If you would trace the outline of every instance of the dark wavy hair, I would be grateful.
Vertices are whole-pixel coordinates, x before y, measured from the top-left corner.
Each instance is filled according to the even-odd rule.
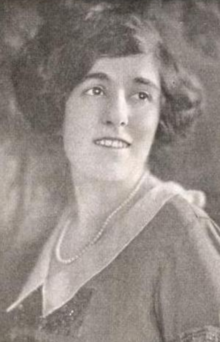
[[[157,21],[146,17],[147,15],[136,14],[116,6],[101,4],[93,7],[80,4],[59,11],[42,26],[36,38],[25,47],[15,62],[12,69],[12,80],[14,85],[18,103],[21,110],[30,123],[33,130],[50,134],[55,133],[60,130],[63,120],[65,109],[65,104],[74,87],[81,81],[91,68],[97,59],[104,57],[117,57],[149,52],[149,41],[152,46],[155,56],[159,60],[162,92],[160,120],[156,134],[156,142],[170,142],[176,136],[184,136],[201,112],[202,104],[202,90],[199,82],[179,65],[164,43],[157,27]]]

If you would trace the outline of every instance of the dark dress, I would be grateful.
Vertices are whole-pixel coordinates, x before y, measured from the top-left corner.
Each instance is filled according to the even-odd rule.
[[[148,194],[139,199],[126,213],[116,218],[109,230],[85,256],[77,262],[70,265],[60,265],[54,255],[54,243],[58,235],[47,244],[19,298],[1,320],[1,341],[8,342],[129,342],[213,342],[220,342],[220,228],[201,210],[191,205],[183,198],[170,192],[167,186],[152,189]]]

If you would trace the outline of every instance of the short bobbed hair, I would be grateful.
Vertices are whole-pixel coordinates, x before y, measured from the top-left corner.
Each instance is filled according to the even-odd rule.
[[[175,59],[166,46],[157,27],[157,22],[142,15],[123,10],[119,7],[101,4],[97,6],[75,6],[59,11],[53,20],[48,20],[41,28],[36,38],[26,46],[15,61],[12,70],[12,79],[20,109],[28,120],[33,130],[42,133],[55,134],[61,129],[65,112],[65,104],[72,91],[82,80],[97,60],[103,57],[121,57],[143,53],[149,53],[149,47],[159,62],[161,85],[162,90],[160,119],[156,135],[156,142],[171,142],[175,136],[184,136],[201,112],[202,104],[202,90],[198,81],[177,63]]]

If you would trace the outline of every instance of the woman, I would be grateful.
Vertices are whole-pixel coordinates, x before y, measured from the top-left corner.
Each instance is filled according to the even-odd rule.
[[[149,157],[152,147],[168,142],[178,135],[184,135],[201,112],[202,99],[200,86],[179,67],[165,46],[156,28],[156,22],[114,7],[101,5],[90,9],[86,6],[73,7],[59,12],[56,19],[40,30],[37,41],[27,47],[11,73],[20,107],[29,117],[33,130],[62,134],[65,154],[68,160],[72,183],[68,204],[54,231],[45,244],[21,291],[13,301],[1,321],[3,341],[87,341],[91,342],[196,341],[219,341],[220,276],[219,229],[202,210],[190,204],[168,184],[161,183],[151,176],[149,170]]]

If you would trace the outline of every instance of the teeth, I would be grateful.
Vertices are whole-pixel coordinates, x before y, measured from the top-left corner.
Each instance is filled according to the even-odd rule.
[[[119,140],[106,139],[103,139],[95,141],[96,144],[99,145],[111,148],[119,149],[128,148],[129,146],[129,144],[123,141]]]

